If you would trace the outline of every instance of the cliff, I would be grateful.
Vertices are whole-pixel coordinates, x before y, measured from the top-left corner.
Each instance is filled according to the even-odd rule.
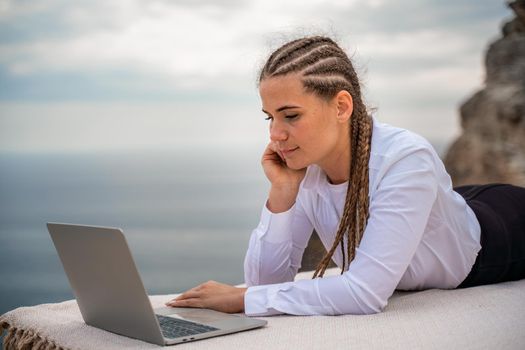
[[[484,88],[474,94],[460,107],[462,134],[450,147],[445,157],[445,165],[455,185],[501,182],[525,186],[525,0],[518,0],[508,4],[516,14],[513,19],[503,25],[501,38],[490,44],[485,56],[486,79]]]

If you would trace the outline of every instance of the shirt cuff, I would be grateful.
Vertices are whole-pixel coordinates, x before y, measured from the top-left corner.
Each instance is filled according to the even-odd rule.
[[[274,243],[280,243],[287,242],[292,240],[292,222],[296,205],[295,203],[289,210],[279,213],[273,213],[264,205],[261,215],[261,219],[257,230],[259,239],[262,239],[267,242]]]
[[[248,288],[245,293],[244,298],[245,311],[244,311],[247,316],[270,316],[283,314],[284,313],[267,306],[268,302],[268,295],[271,289],[277,288],[278,290],[278,285],[263,285],[261,286],[253,286]]]

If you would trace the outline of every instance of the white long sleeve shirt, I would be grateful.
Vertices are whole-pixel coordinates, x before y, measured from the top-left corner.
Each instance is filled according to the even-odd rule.
[[[325,247],[331,248],[343,209],[348,183],[333,185],[329,183],[325,173],[316,165],[309,166],[293,207],[286,212],[273,214],[264,206],[259,225],[252,233],[244,263],[245,281],[248,287],[245,296],[245,311],[247,315],[259,316],[280,314],[311,315],[368,314],[382,311],[395,289],[412,290],[431,288],[456,288],[470,272],[480,248],[480,227],[475,215],[460,195],[453,191],[451,180],[437,154],[425,139],[406,130],[380,123],[374,119],[369,172],[370,217],[354,259],[342,275],[293,282],[300,265],[302,256],[314,227]],[[342,255],[339,247],[332,258],[338,266],[342,267]]]

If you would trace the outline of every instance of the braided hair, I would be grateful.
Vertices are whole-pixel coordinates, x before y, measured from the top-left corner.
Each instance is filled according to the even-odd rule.
[[[299,72],[305,91],[316,94],[320,97],[329,100],[342,90],[346,90],[352,96],[354,109],[350,121],[350,158],[349,181],[343,213],[332,246],[320,261],[314,273],[313,278],[322,277],[336,249],[340,245],[343,258],[343,263],[341,274],[346,270],[355,256],[355,251],[361,240],[369,215],[369,163],[372,132],[372,119],[368,113],[362,99],[358,77],[350,60],[344,51],[330,38],[319,36],[312,36],[291,41],[274,51],[267,60],[259,75],[259,84],[265,79]],[[345,235],[347,239],[347,246],[345,251]]]

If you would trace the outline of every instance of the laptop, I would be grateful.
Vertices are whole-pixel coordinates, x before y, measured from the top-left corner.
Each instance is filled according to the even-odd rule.
[[[91,226],[57,223],[47,223],[48,229],[74,293],[83,318],[86,324],[108,331],[159,345],[169,345],[188,342],[252,329],[264,326],[267,322],[263,320],[229,314],[207,309],[162,307],[154,310],[147,295],[122,230],[118,228]]]

